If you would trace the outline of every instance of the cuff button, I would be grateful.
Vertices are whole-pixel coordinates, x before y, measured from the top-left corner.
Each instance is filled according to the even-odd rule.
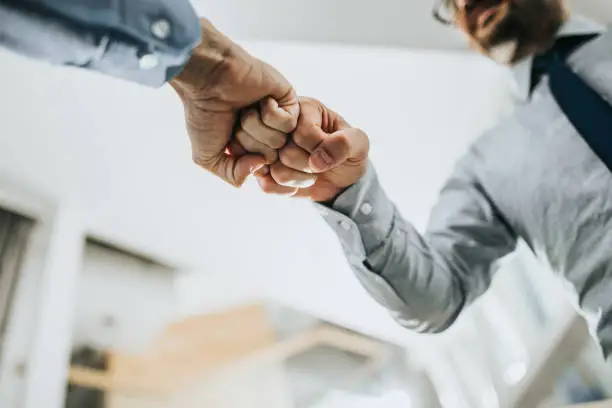
[[[165,40],[169,38],[172,30],[172,27],[169,21],[165,19],[159,19],[154,21],[151,25],[150,29],[153,36],[160,40]]]
[[[368,216],[372,214],[373,212],[373,208],[371,204],[367,202],[366,202],[362,204],[360,208],[360,212],[364,215]]]
[[[156,68],[159,64],[159,58],[154,54],[144,54],[146,55],[141,56],[139,60],[139,65],[140,69],[145,70],[150,70]]]
[[[347,220],[343,220],[339,222],[340,227],[345,230],[348,231],[351,229],[351,225]]]

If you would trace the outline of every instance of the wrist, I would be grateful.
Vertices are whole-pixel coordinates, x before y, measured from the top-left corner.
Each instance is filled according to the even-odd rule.
[[[336,190],[320,197],[318,197],[312,201],[327,207],[332,208],[335,202],[339,196],[343,194],[346,190],[350,188],[352,186],[348,186],[343,188],[339,188]]]
[[[205,90],[212,88],[215,84],[219,82],[218,78],[224,70],[228,60],[233,51],[236,46],[232,41],[220,32],[207,19],[201,19],[202,31],[202,38],[201,42],[192,52],[191,57],[182,70],[170,83],[179,93],[190,92],[196,92],[200,93]]]

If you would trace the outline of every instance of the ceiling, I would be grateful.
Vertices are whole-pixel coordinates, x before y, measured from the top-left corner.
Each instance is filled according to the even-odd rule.
[[[465,40],[452,29],[440,25],[430,18],[433,0],[386,0],[366,1],[344,0],[223,0],[193,0],[200,15],[208,17],[227,34],[238,40],[254,40],[351,44],[360,45],[444,49],[465,49]],[[584,14],[601,22],[612,22],[612,3],[606,0],[572,0],[568,2],[574,11]]]

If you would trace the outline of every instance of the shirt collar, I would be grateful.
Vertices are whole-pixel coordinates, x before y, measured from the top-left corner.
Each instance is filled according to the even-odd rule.
[[[569,36],[578,35],[599,34],[605,32],[605,27],[594,21],[579,15],[572,15],[562,26],[555,37],[559,38]],[[525,101],[528,99],[531,85],[531,72],[533,61],[533,55],[518,63],[511,68],[512,75],[514,78],[515,91],[520,100]]]

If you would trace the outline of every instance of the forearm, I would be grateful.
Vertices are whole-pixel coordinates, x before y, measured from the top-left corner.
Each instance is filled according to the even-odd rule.
[[[414,330],[432,332],[444,330],[453,322],[465,303],[465,295],[461,283],[451,271],[452,266],[432,244],[427,242],[410,224],[403,219],[380,185],[373,167],[370,165],[366,176],[336,199],[331,207],[322,208],[326,220],[332,229],[337,233],[348,261],[360,282],[376,301],[388,309],[400,324]]]
[[[356,184],[341,194],[327,211],[326,220],[338,235],[348,260],[360,281],[376,300],[391,311],[393,315],[402,325],[419,331],[438,332],[451,325],[465,306],[474,300],[489,287],[497,260],[514,250],[516,243],[516,235],[503,220],[470,170],[477,158],[468,156],[457,167],[441,192],[439,201],[432,211],[427,233],[423,236],[401,216],[382,188],[371,164],[366,175]]]

